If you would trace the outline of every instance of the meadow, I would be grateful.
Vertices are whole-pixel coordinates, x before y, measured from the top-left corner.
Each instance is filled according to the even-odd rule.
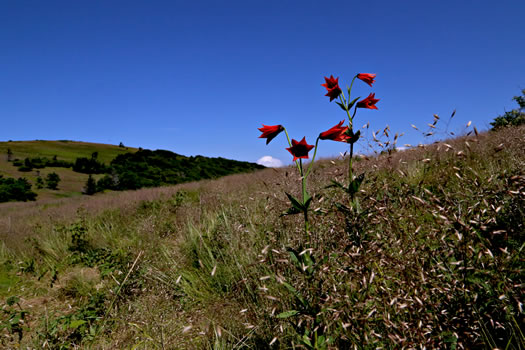
[[[74,162],[76,158],[81,157],[90,158],[94,151],[98,153],[98,160],[104,163],[109,164],[116,156],[130,152],[135,152],[139,149],[128,147],[120,147],[113,145],[91,143],[65,140],[57,141],[36,140],[34,141],[18,141],[0,142],[0,175],[16,178],[23,177],[27,179],[30,183],[35,184],[37,176],[37,171],[22,172],[7,159],[8,148],[12,153],[12,159],[18,159],[23,160],[27,157],[32,158],[37,156],[51,159],[56,156],[58,160],[70,162]],[[58,198],[77,197],[81,196],[83,189],[88,178],[88,174],[82,174],[75,172],[70,168],[52,167],[47,167],[39,171],[41,177],[45,178],[50,173],[54,172],[58,174],[61,180],[57,190],[44,189],[37,189],[33,185],[33,191],[38,194],[38,200],[53,200]],[[103,175],[95,175],[95,178],[99,179]]]
[[[356,197],[360,206],[351,209],[346,194],[328,186],[331,180],[343,181],[348,173],[348,159],[324,159],[314,164],[308,185],[312,197],[309,237],[304,236],[302,217],[280,215],[290,207],[285,192],[299,197],[298,176],[293,167],[261,170],[257,172],[173,186],[33,202],[0,204],[0,301],[2,305],[0,347],[31,349],[320,349],[525,349],[523,297],[524,293],[525,173],[525,130],[524,126],[460,137],[402,151],[390,151],[374,157],[355,157],[354,174],[367,173]]]

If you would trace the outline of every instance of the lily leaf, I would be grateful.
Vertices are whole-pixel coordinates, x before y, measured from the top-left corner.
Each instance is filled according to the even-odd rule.
[[[344,104],[341,103],[336,101],[336,102],[341,108],[342,109],[345,111],[347,111],[347,110]]]
[[[331,184],[325,187],[326,188],[340,188],[346,190],[345,186],[342,184],[334,180],[331,180]]]
[[[350,137],[347,141],[347,142],[352,144],[358,141],[360,136],[360,130],[359,130],[355,133],[354,134],[353,130],[348,129],[347,133]]]
[[[354,179],[349,185],[348,191],[350,194],[354,194],[358,192],[359,188],[364,180],[365,174],[363,173],[354,178]]]
[[[304,261],[306,265],[310,267],[314,265],[314,258],[313,260],[309,252],[307,252],[302,256]]]
[[[306,334],[301,338],[301,341],[306,345],[311,348],[313,348],[312,344],[310,340]]]
[[[74,320],[69,324],[69,328],[74,329],[76,329],[82,325],[88,322],[84,320]]]
[[[340,203],[335,203],[336,208],[341,212],[347,215],[350,213],[350,209],[345,205]]]
[[[288,251],[290,255],[292,262],[298,266],[300,266],[300,262],[295,251],[290,248],[289,247]]]
[[[357,101],[358,99],[359,101],[360,97],[358,97],[356,98],[349,103],[348,107],[349,111],[354,105]]]
[[[293,215],[297,214],[302,213],[302,211],[294,207],[291,207],[286,211],[280,214],[280,218],[281,217],[289,215]]]
[[[308,308],[308,304],[301,295],[293,286],[286,282],[283,282],[283,285],[296,297],[305,308]]]
[[[287,193],[286,194],[290,201],[293,207],[300,211],[298,212],[303,212],[304,210],[305,209],[303,204],[301,203],[295,198],[291,195],[292,194]]]
[[[305,211],[307,211],[311,203],[312,199],[312,197],[310,195],[306,194],[306,200],[304,206],[303,206]]]
[[[300,312],[296,310],[290,310],[281,313],[276,316],[278,318],[288,318],[296,315]]]

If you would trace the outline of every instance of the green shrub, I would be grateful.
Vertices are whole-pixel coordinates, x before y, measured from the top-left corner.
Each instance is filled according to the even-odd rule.
[[[522,96],[514,96],[513,99],[519,104],[520,108],[518,109],[514,109],[510,111],[506,112],[502,115],[495,118],[493,122],[489,123],[494,127],[491,129],[495,130],[499,129],[503,127],[512,126],[516,126],[520,125],[525,124],[525,113],[522,111],[525,107],[525,88],[522,91]]]
[[[31,185],[26,179],[22,178],[16,180],[12,178],[4,178],[0,174],[0,202],[17,201],[31,201],[35,200],[37,195],[31,189]]]

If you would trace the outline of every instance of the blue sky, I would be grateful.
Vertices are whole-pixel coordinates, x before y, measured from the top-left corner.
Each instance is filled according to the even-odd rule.
[[[284,134],[266,146],[257,129],[262,124],[284,124],[293,138],[313,143],[318,134],[345,118],[343,112],[324,95],[323,77],[334,74],[344,86],[358,72],[378,73],[373,89],[363,83],[354,83],[353,95],[365,97],[373,91],[380,100],[377,111],[358,110],[356,125],[370,124],[373,129],[383,129],[388,123],[393,132],[406,132],[399,142],[415,144],[424,141],[409,125],[425,126],[435,113],[445,119],[456,109],[450,129],[459,133],[470,119],[481,130],[487,128],[494,117],[517,106],[512,99],[525,86],[525,51],[522,28],[525,1],[350,1],[332,2],[310,1],[145,1],[124,0],[56,1],[0,0],[0,140],[65,139],[126,145],[154,149],[168,149],[181,154],[215,156],[252,161],[268,155],[291,163]],[[323,157],[335,156],[347,149],[343,143],[323,141],[317,153]]]

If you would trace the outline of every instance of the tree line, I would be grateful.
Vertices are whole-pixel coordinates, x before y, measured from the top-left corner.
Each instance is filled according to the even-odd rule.
[[[108,190],[120,191],[125,190],[134,190],[146,187],[156,187],[206,179],[212,179],[231,174],[254,171],[265,167],[254,163],[238,161],[222,158],[212,158],[201,156],[183,156],[170,151],[162,150],[151,151],[140,149],[136,152],[121,154],[112,160],[108,165],[98,160],[98,152],[93,152],[90,157],[79,157],[72,162],[57,159],[57,155],[51,158],[45,157],[27,157],[22,160],[13,158],[13,153],[9,148],[7,152],[7,160],[17,167],[19,171],[27,172],[48,167],[57,167],[70,168],[77,173],[90,174],[84,186],[83,193],[89,195]],[[8,187],[13,186],[14,191],[8,191],[4,193],[13,193],[0,198],[0,202],[12,200],[34,200],[36,196],[31,190],[31,184],[24,178],[9,182]],[[59,175],[53,172],[47,175],[45,179],[38,175],[35,184],[37,189],[47,188],[56,190],[60,181]],[[93,175],[104,174],[97,181]],[[24,191],[28,193],[25,197],[18,194]]]

